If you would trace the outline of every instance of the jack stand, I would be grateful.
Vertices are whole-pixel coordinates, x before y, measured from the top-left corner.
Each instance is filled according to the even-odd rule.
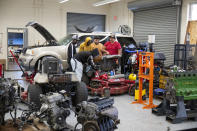
[[[176,97],[177,99],[177,103],[176,112],[173,112],[173,114],[167,114],[166,119],[167,120],[171,121],[173,124],[180,123],[187,119],[187,115],[184,103],[184,97],[182,96],[178,96]]]
[[[162,103],[158,105],[160,106],[157,107],[152,109],[152,113],[157,115],[158,116],[165,116],[163,115],[169,114],[170,110],[170,101],[168,101],[164,96]]]

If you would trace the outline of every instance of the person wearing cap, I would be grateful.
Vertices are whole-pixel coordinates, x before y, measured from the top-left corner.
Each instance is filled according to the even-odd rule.
[[[91,45],[92,41],[92,38],[90,37],[86,37],[85,41],[84,42],[80,44],[79,52],[86,51],[91,51],[93,49]]]
[[[68,71],[69,69],[71,72],[72,68],[70,62],[72,57],[73,58],[76,53],[76,45],[78,40],[79,40],[77,35],[73,35],[72,37],[72,41],[69,46],[68,48],[67,55],[68,56],[67,60],[69,67]]]
[[[121,55],[121,46],[119,42],[115,41],[115,35],[110,35],[110,41],[109,41],[104,44],[105,48],[109,53],[111,55]]]
[[[99,56],[99,52],[97,48],[95,49],[94,49],[90,51],[85,51],[77,53],[77,54],[73,57],[84,65],[86,63],[87,63],[93,67],[94,68],[96,66],[93,60],[95,57]]]
[[[99,52],[99,56],[94,59],[95,62],[97,62],[101,61],[103,53],[104,54],[108,54],[110,53],[103,48],[105,48],[103,44],[99,42],[100,38],[97,36],[95,36],[94,39],[94,41],[91,45],[93,49],[97,48]]]

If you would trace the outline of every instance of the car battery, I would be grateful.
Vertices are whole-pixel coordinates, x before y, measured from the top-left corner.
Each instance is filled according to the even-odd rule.
[[[42,69],[43,73],[50,74],[60,74],[61,72],[61,63],[57,58],[51,57],[44,57],[42,61]]]

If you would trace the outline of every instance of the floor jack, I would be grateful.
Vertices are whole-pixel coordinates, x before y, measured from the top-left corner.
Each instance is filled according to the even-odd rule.
[[[33,82],[33,78],[34,80],[35,73],[33,73],[30,75],[25,71],[24,70],[19,63],[18,60],[12,51],[10,50],[11,55],[13,56],[15,61],[19,67],[20,69],[23,73],[22,77],[24,77],[26,81],[30,83],[31,85]],[[22,92],[21,96],[24,100],[27,99],[27,91],[23,92]]]
[[[2,64],[0,64],[0,78],[4,78],[4,65]]]
[[[24,76],[26,81],[27,81],[32,84],[33,83],[33,79],[35,75],[35,73],[34,73],[30,75],[27,75],[29,74],[25,71],[23,69],[19,63],[18,60],[11,50],[10,51],[11,55],[13,56],[15,61],[19,67],[20,69],[23,73],[22,77],[23,76]]]

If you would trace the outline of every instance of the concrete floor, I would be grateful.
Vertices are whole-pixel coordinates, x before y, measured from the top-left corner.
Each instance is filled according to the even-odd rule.
[[[153,114],[152,114],[150,109],[142,109],[143,105],[137,104],[129,104],[133,101],[134,101],[133,97],[130,96],[126,94],[125,95],[115,96],[113,96],[115,101],[115,105],[118,109],[119,113],[120,124],[118,125],[118,129],[115,131],[172,131],[191,128],[196,128],[197,126],[197,122],[191,121],[186,121],[180,124],[172,124],[169,122],[165,120],[165,116],[157,116]],[[14,79],[22,79],[21,78],[21,72],[5,72],[5,77],[10,77]],[[28,86],[27,83],[21,80],[20,80],[20,84],[26,88]],[[74,114],[73,114],[69,120],[70,120],[71,123],[77,122],[75,121],[77,120],[72,118]],[[159,104],[160,102],[160,100],[154,100],[154,104]],[[7,113],[6,118],[9,118],[9,114],[8,115]]]
[[[119,113],[119,118],[121,121],[121,125],[120,123],[118,131],[166,131],[169,129],[172,131],[191,128],[197,127],[197,122],[189,121],[184,122],[180,124],[172,124],[169,122],[165,120],[165,116],[157,116],[153,114],[152,113],[150,109],[142,109],[143,105],[137,104],[129,104],[133,101],[134,101],[133,97],[130,96],[126,94],[125,95],[117,96],[114,97],[115,101],[115,105],[118,109]],[[154,104],[159,104],[160,102],[160,100],[154,100]]]
[[[8,61],[8,70],[17,71],[18,70],[19,72],[20,69],[16,62],[14,61]]]

